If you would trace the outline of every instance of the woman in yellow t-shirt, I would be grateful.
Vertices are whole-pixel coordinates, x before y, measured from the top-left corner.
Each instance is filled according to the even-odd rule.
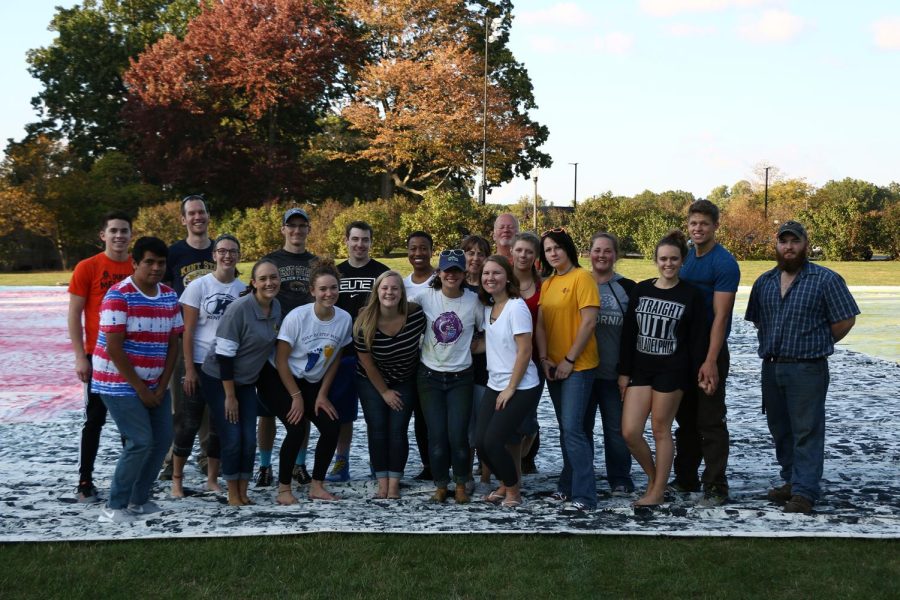
[[[594,329],[600,305],[598,291],[590,272],[580,267],[575,243],[563,228],[546,231],[541,237],[540,260],[545,270],[553,272],[542,284],[536,329],[537,343],[541,363],[559,425],[563,464],[554,498],[562,501],[571,500],[573,509],[588,510],[596,507],[597,499],[593,460],[593,416],[596,408],[591,401],[594,372],[599,363]]]

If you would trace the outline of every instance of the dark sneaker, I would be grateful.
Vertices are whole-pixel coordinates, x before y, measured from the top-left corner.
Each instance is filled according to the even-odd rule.
[[[675,493],[690,493],[699,492],[701,488],[700,483],[690,484],[681,481],[676,478],[667,484],[667,491]]]
[[[623,484],[617,484],[611,488],[611,495],[615,497],[621,497],[628,496],[634,492],[634,487]]]
[[[255,487],[271,487],[273,484],[273,478],[271,465],[266,467],[260,467],[257,475],[255,483]]]
[[[414,477],[415,480],[422,481],[430,481],[433,479],[430,467],[425,466],[419,474]]]
[[[767,493],[768,499],[773,502],[779,502],[783,503],[789,501],[792,496],[792,487],[791,483],[786,483],[784,485],[770,489]]]
[[[173,470],[173,466],[171,462],[164,464],[163,468],[160,473],[158,479],[161,481],[170,481],[172,478]]]
[[[89,504],[102,502],[99,496],[97,488],[92,484],[94,483],[87,481],[89,482],[80,482],[77,488],[77,499],[78,503]]]
[[[697,502],[698,506],[706,508],[718,507],[726,503],[729,499],[727,489],[714,486],[709,486],[704,491],[704,497]]]
[[[787,502],[784,507],[783,512],[788,513],[794,513],[809,514],[812,512],[813,502],[805,497],[800,495],[793,495]]]
[[[310,475],[307,470],[306,466],[302,464],[300,465],[295,465],[292,472],[292,477],[297,483],[301,485],[305,485],[311,483],[312,479]]]

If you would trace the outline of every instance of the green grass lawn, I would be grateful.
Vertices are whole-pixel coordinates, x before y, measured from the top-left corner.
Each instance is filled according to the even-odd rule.
[[[601,536],[441,536],[312,534],[304,536],[76,543],[7,544],[0,546],[0,588],[5,599],[38,597],[91,598],[204,598],[320,597],[335,598],[671,598],[694,597],[727,598],[897,598],[900,575],[900,545],[895,541],[832,539],[781,539],[661,538]]]
[[[829,268],[841,274],[850,286],[865,286],[900,285],[900,261],[852,262],[820,261],[816,263]],[[46,272],[12,273],[0,273],[0,285],[21,285],[26,286],[67,285],[72,272],[60,271],[48,271]],[[617,270],[625,276],[639,281],[656,275],[656,269],[652,262],[641,259],[623,259],[618,264]],[[751,285],[760,274],[774,266],[772,261],[741,261],[741,285]],[[379,258],[380,261],[405,275],[409,273],[411,268],[405,256],[395,256],[390,258]],[[246,280],[253,263],[241,263],[242,279]],[[589,267],[589,260],[583,257],[581,261],[582,266]]]

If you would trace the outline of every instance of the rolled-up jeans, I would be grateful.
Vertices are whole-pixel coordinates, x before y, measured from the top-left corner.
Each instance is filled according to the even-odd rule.
[[[125,442],[112,478],[108,507],[112,509],[125,509],[129,504],[144,505],[149,499],[152,486],[172,441],[171,396],[167,390],[159,406],[147,408],[137,395],[125,396],[100,395]]]
[[[256,427],[258,398],[255,384],[234,384],[238,405],[238,423],[232,423],[226,419],[224,406],[225,394],[222,380],[210,376],[201,371],[201,383],[202,393],[208,403],[210,414],[220,441],[221,466],[222,476],[226,481],[241,480],[249,480],[252,476],[256,450]]]
[[[369,379],[361,376],[357,378],[357,390],[366,420],[369,452],[371,464],[376,478],[402,478],[409,454],[408,428],[416,396],[414,380],[390,384],[388,388],[396,391],[400,394],[403,405],[401,410],[394,410],[387,404]]]
[[[190,456],[196,436],[201,427],[207,404],[202,392],[202,387],[198,384],[195,394],[184,394],[181,400],[181,414],[179,418],[174,419],[174,440],[172,450],[174,455],[185,459]],[[219,442],[215,427],[211,426],[208,433],[208,442],[207,449],[209,458],[219,459],[221,455]],[[200,373],[203,365],[195,362],[196,373]]]
[[[453,469],[453,480],[458,484],[464,485],[469,476],[470,450],[468,443],[468,429],[472,406],[473,373],[471,369],[457,372],[436,372],[420,363],[417,378],[417,387],[422,408],[428,428],[430,465],[435,484],[439,487],[446,487],[450,481],[449,470],[452,463]]]
[[[597,499],[595,475],[593,463],[593,416],[596,406],[593,402],[592,389],[595,374],[592,370],[573,371],[567,378],[560,381],[548,381],[548,388],[560,428],[560,441],[563,459],[563,468],[558,480],[557,491],[576,501],[580,502],[591,508],[596,507]]]

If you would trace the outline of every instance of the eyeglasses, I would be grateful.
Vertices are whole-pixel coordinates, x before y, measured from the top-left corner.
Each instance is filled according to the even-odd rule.
[[[547,235],[551,233],[567,233],[566,229],[561,227],[557,227],[555,228],[549,229],[545,231],[541,234],[541,237],[545,237]]]
[[[460,249],[448,249],[440,252],[440,257],[449,256],[464,256],[465,252]]]
[[[288,223],[283,226],[289,229],[305,229],[310,227],[309,223]]]
[[[234,256],[238,255],[240,251],[237,249],[220,249],[215,250],[216,254],[220,256],[227,256],[229,255]]]

